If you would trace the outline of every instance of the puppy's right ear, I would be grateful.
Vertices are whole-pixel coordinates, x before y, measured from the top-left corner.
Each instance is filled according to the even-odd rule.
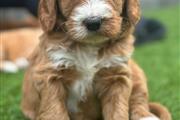
[[[132,25],[136,25],[140,18],[140,5],[139,0],[125,0],[123,10],[122,15],[127,21],[128,19],[128,23],[129,21]]]
[[[39,18],[41,26],[44,31],[45,32],[49,32],[53,30],[55,26],[57,17],[57,13],[56,0],[40,0],[39,7]]]

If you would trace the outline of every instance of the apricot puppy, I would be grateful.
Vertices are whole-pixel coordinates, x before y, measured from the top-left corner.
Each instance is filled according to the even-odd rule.
[[[26,73],[23,88],[22,110],[26,117],[30,118],[32,120],[107,120],[160,120],[149,111],[148,98],[148,92],[144,75],[140,68],[130,59],[133,52],[133,45],[134,39],[132,35],[133,29],[140,17],[138,0],[40,0],[39,15],[42,28],[44,32],[40,39],[40,44],[34,51],[30,58],[30,66]]]

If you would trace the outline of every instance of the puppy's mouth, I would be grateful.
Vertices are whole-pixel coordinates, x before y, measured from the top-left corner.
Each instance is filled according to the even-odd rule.
[[[97,32],[89,32],[87,36],[80,40],[77,41],[79,42],[93,45],[97,45],[105,43],[107,40],[108,42],[108,38],[102,35]]]
[[[71,30],[73,31],[71,35],[74,40],[80,42],[90,44],[100,44],[106,42],[108,39],[108,37],[102,34],[103,22],[104,21],[103,18],[96,16],[92,16],[94,17],[89,17],[85,19],[80,23],[76,22],[74,22],[74,28]]]
[[[93,16],[95,17],[90,17],[84,20],[83,23],[87,30],[88,34],[86,37],[85,43],[86,42],[93,43],[93,44],[105,42],[107,39],[107,37],[106,37],[101,34],[100,35],[100,31],[102,24],[103,19],[100,17],[99,17]]]

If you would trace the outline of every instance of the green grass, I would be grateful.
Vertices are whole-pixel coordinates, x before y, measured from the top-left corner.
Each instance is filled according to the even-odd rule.
[[[180,25],[178,24],[179,20],[178,11],[178,7],[173,7],[175,8],[171,8],[159,10],[155,10],[150,12],[146,12],[145,16],[156,18],[165,24],[167,28],[168,32],[166,39],[162,41],[147,44],[136,48],[134,56],[136,60],[144,70],[147,75],[150,95],[150,100],[159,102],[167,106],[171,112],[174,120],[180,120],[180,41],[179,43],[180,37],[180,31],[179,29]],[[23,71],[13,75],[9,74],[0,73],[0,120],[25,120],[21,112],[19,107],[21,96],[21,87],[23,76]]]
[[[173,120],[180,120],[180,26],[179,11],[178,7],[173,7],[175,8],[170,8],[163,10],[156,10],[146,13],[145,16],[155,18],[164,23],[167,29],[167,38],[162,41],[156,42],[143,46],[136,48],[135,52],[134,57],[144,70],[148,78],[148,82],[150,95],[150,100],[152,101],[156,101],[161,103],[168,107],[172,114]]]
[[[0,73],[0,120],[24,120],[23,117],[23,116],[20,110],[20,106],[21,92],[21,87],[23,76],[23,72],[20,72],[16,74],[6,74]]]

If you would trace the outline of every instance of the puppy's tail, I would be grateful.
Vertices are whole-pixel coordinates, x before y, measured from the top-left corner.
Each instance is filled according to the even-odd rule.
[[[152,113],[158,117],[161,119],[159,120],[172,120],[171,115],[167,108],[157,103],[149,103],[149,107],[151,112]]]

